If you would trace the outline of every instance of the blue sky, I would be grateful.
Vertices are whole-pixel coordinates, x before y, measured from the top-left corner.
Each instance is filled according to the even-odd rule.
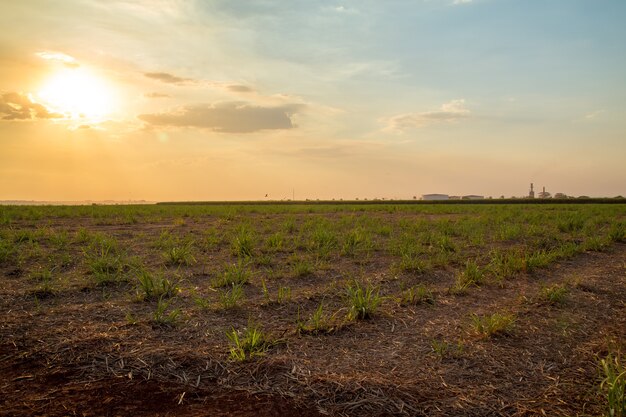
[[[626,1],[565,0],[261,1],[27,1],[0,4],[0,94],[0,195],[0,199],[122,199],[177,200],[285,198],[294,187],[302,198],[407,198],[429,192],[447,192],[452,194],[523,195],[531,181],[552,191],[576,195],[626,195],[626,66]],[[99,88],[83,97],[77,90],[80,70]],[[67,88],[74,110],[70,113],[67,98],[42,93]],[[101,109],[97,117],[81,114],[80,107]],[[64,84],[54,80],[54,75],[64,71]]]

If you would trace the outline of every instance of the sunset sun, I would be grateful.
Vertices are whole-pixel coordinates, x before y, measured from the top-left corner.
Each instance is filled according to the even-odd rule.
[[[94,120],[101,119],[110,114],[113,109],[113,95],[110,87],[103,79],[84,69],[66,69],[54,75],[46,81],[37,94],[44,104],[56,111],[65,115],[69,118],[75,119],[82,118]]]

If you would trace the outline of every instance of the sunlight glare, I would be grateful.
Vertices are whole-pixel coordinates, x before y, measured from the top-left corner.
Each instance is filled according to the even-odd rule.
[[[80,118],[94,120],[102,119],[113,111],[113,96],[111,87],[101,78],[82,68],[75,69],[65,69],[51,77],[37,94],[46,105],[72,119]]]

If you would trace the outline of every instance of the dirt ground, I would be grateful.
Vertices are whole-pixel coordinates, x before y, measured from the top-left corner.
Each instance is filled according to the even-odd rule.
[[[3,372],[4,383],[2,389],[3,399],[0,415],[7,416],[131,416],[181,416],[185,417],[198,416],[280,416],[299,415],[305,417],[320,416],[319,412],[298,407],[293,401],[276,396],[257,394],[234,390],[221,390],[216,386],[199,389],[160,383],[155,380],[130,380],[126,378],[107,377],[100,379],[85,379],[76,374],[64,374],[36,364],[30,366],[14,367]]]
[[[448,292],[455,272],[444,268],[422,275],[395,277],[373,260],[364,267],[388,298],[373,319],[341,324],[330,334],[301,334],[295,331],[295,317],[313,311],[321,300],[336,314],[344,314],[342,297],[328,290],[336,278],[332,268],[290,281],[292,296],[291,302],[263,304],[259,281],[246,286],[247,301],[244,307],[225,311],[205,310],[194,307],[192,290],[184,290],[176,301],[185,313],[185,322],[176,326],[156,326],[148,320],[154,305],[133,301],[129,284],[98,289],[68,280],[65,289],[55,294],[36,296],[26,273],[6,264],[0,274],[0,416],[258,416],[299,415],[303,417],[323,415],[373,416],[386,415],[439,416],[597,416],[604,412],[599,361],[609,353],[626,350],[626,244],[616,243],[603,252],[586,252],[530,274],[521,273],[501,284],[488,283],[459,296]],[[280,342],[263,356],[242,363],[230,361],[225,330],[244,327],[252,317]],[[471,324],[472,314],[481,315],[503,312],[515,315],[513,332],[493,337],[476,334]],[[434,289],[436,304],[402,305],[390,299],[400,286],[426,283]],[[542,288],[562,283],[568,290],[563,302],[551,305],[537,298]],[[186,277],[185,286],[204,292],[208,272],[198,266]],[[137,233],[131,226],[114,226],[118,235]],[[433,340],[445,343],[449,348],[438,355],[433,348]]]

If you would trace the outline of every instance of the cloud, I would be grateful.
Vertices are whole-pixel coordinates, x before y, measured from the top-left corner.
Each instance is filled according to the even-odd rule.
[[[604,110],[598,110],[591,112],[584,115],[584,120],[589,121],[591,121],[597,119],[603,112],[604,114]]]
[[[291,119],[294,114],[304,106],[300,104],[287,104],[275,107],[265,107],[239,102],[225,102],[215,104],[186,106],[173,112],[138,115],[139,119],[152,125],[161,126],[205,128],[219,132],[232,133],[250,133],[264,130],[291,129],[295,127]]]
[[[241,92],[246,93],[255,91],[254,90],[254,89],[248,86],[242,85],[232,84],[225,87],[230,91],[235,92]]]
[[[452,4],[455,5],[459,5],[472,3],[471,2],[474,0],[454,0]]]
[[[44,106],[38,103],[33,102],[28,96],[13,92],[1,94],[0,97],[0,117],[4,120],[29,120],[40,119],[63,118],[63,115],[56,113],[52,113]]]
[[[142,75],[148,78],[167,84],[182,85],[188,85],[192,84],[201,87],[208,87],[225,90],[230,92],[239,93],[250,93],[255,91],[255,89],[247,85],[232,83],[224,83],[207,80],[203,80],[179,77],[180,76],[165,72],[147,72]],[[159,93],[149,93],[144,96],[152,98],[161,98],[167,95],[159,95]]]
[[[336,6],[331,8],[331,10],[337,13],[352,14],[356,14],[357,12],[357,10],[353,8],[349,8],[342,5],[338,6]]]
[[[175,84],[185,84],[194,83],[195,80],[187,78],[178,77],[169,73],[161,72],[149,72],[144,74],[144,76],[164,83]]]
[[[45,51],[37,52],[36,55],[41,58],[47,60],[60,62],[69,67],[75,68],[80,66],[74,57],[63,53],[57,52]]]
[[[387,126],[383,129],[384,131],[401,132],[415,128],[420,128],[435,124],[444,123],[453,123],[470,116],[470,111],[466,108],[464,99],[456,99],[442,105],[438,110],[422,112],[402,114],[383,120]]]
[[[171,96],[167,94],[155,92],[150,92],[152,93],[146,93],[143,95],[147,98],[170,98]]]

